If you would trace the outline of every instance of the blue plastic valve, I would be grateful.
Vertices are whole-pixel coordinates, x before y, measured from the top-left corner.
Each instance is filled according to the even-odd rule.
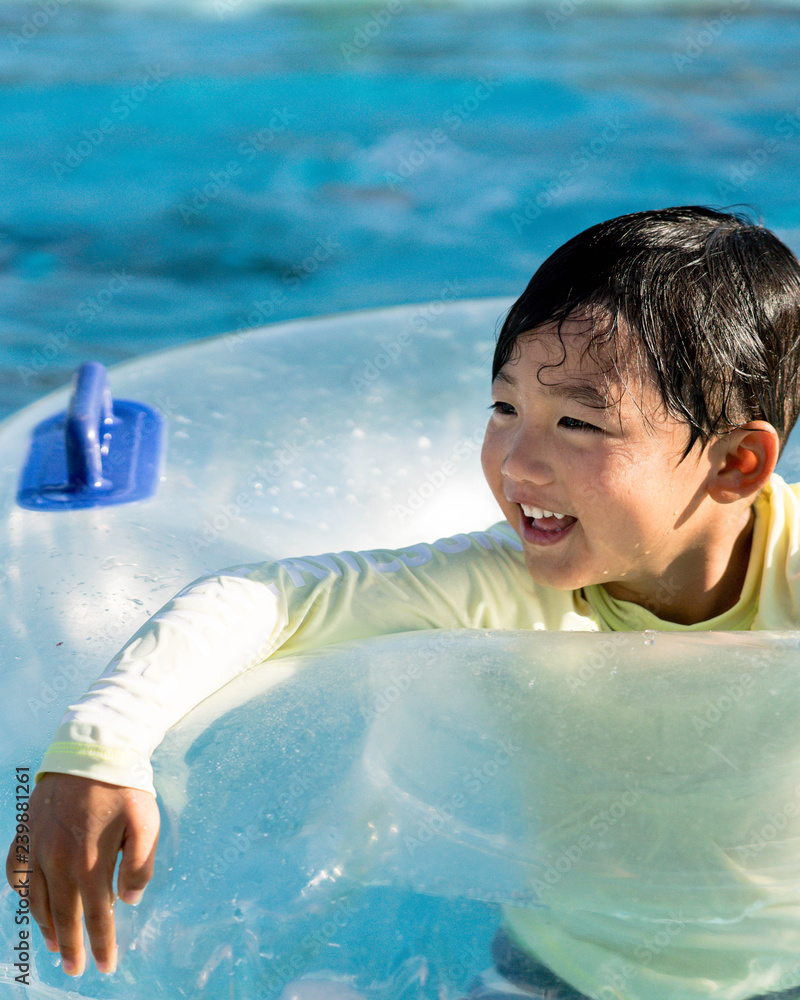
[[[17,499],[19,506],[30,510],[53,511],[127,503],[151,497],[157,490],[163,458],[163,419],[155,409],[141,402],[112,399],[104,367],[95,361],[81,366],[75,374],[73,393],[67,410],[38,424],[33,432],[29,453],[20,478]]]

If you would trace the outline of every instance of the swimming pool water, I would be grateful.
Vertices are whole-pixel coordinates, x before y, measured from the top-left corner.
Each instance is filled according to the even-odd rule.
[[[687,202],[751,206],[798,251],[800,217],[794,183],[800,125],[796,59],[800,34],[797,10],[737,0],[716,7],[612,8],[561,0],[516,7],[421,7],[397,0],[371,6],[248,7],[218,0],[195,10],[36,1],[0,4],[0,226],[0,416],[67,380],[76,363],[91,357],[107,363],[189,340],[275,320],[388,304],[520,292],[537,263],[559,243],[591,223],[624,211]]]

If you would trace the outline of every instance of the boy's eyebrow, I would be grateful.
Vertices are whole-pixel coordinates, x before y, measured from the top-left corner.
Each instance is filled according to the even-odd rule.
[[[582,404],[594,409],[608,409],[612,404],[609,399],[608,393],[603,393],[595,386],[589,383],[563,383],[545,387],[553,396],[566,398]]]
[[[551,395],[562,398],[566,398],[594,409],[609,409],[613,404],[609,398],[608,393],[604,393],[593,384],[589,382],[563,382],[552,385],[542,383],[544,389]],[[517,382],[511,374],[502,369],[497,373],[493,384],[503,382],[514,388],[518,387]]]

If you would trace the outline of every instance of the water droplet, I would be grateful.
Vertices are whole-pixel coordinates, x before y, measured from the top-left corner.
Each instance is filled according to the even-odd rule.
[[[655,644],[657,632],[654,630],[645,630],[643,634],[644,640],[645,645],[653,645]]]

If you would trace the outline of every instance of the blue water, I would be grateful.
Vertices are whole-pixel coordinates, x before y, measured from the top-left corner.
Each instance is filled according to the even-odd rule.
[[[794,183],[800,133],[797,52],[800,48],[800,16],[796,10],[741,1],[699,8],[611,8],[565,0],[516,7],[420,6],[393,0],[366,6],[253,6],[231,0],[202,0],[204,7],[83,6],[75,0],[0,3],[0,261],[0,416],[66,381],[74,365],[88,357],[111,363],[152,350],[262,322],[389,304],[519,292],[540,260],[559,243],[591,223],[621,212],[678,203],[746,204],[800,251],[800,216]]]

